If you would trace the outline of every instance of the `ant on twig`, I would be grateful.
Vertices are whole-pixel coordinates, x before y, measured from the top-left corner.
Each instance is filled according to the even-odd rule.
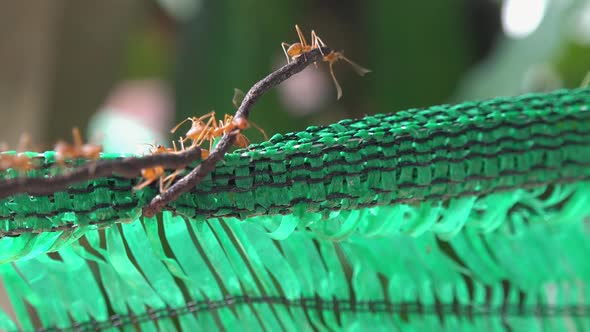
[[[323,61],[329,63],[330,73],[337,90],[337,99],[339,100],[342,96],[342,90],[340,85],[334,74],[333,65],[336,61],[343,60],[348,62],[359,75],[362,76],[371,71],[355,63],[343,55],[343,51],[338,52],[332,51],[326,55],[322,52],[322,48],[327,46],[317,35],[313,29],[311,33],[312,44],[308,45],[302,32],[297,23],[295,26],[300,42],[292,44],[282,42],[281,45],[287,58],[287,63],[289,63],[291,59],[295,60],[297,58],[309,52],[314,49],[318,48],[323,57]]]
[[[232,103],[237,110],[245,97],[245,93],[241,90],[237,88],[234,88],[234,95],[232,99]],[[246,148],[250,143],[246,136],[238,132],[238,137],[236,137],[236,141],[234,145],[240,148]],[[259,131],[263,136],[265,141],[269,140],[267,133],[262,128],[252,121],[247,121],[247,129],[250,125]],[[240,119],[245,121],[245,119],[241,118]]]
[[[234,118],[234,116],[226,114],[223,120],[216,121],[215,112],[213,111],[200,117],[190,117],[180,123],[170,131],[175,132],[181,124],[187,121],[191,121],[192,125],[185,135],[185,137],[180,139],[181,144],[190,139],[192,142],[191,146],[199,146],[205,141],[209,141],[210,145],[210,149],[212,149],[213,141],[217,138],[227,134],[234,133],[236,130],[236,140],[234,144],[238,147],[243,148],[249,146],[249,140],[242,134],[239,131],[249,128],[250,124],[245,118]],[[207,122],[202,121],[208,118]],[[267,135],[262,131],[265,137]]]
[[[0,170],[4,170],[12,168],[20,172],[26,172],[35,168],[32,162],[32,159],[26,155],[22,153],[16,154],[0,154]]]
[[[176,177],[177,176],[182,173],[183,169],[178,169],[174,171],[174,172],[167,176],[166,175],[164,167],[160,166],[155,166],[153,167],[145,168],[141,169],[141,175],[145,180],[137,185],[133,187],[133,190],[140,190],[148,186],[154,182],[154,181],[159,180],[159,187],[160,193],[166,191]],[[150,152],[153,156],[155,154],[172,153],[176,153],[180,152],[176,149],[176,146],[173,141],[174,148],[168,148],[161,145],[154,145],[150,148]]]
[[[212,134],[212,129],[216,122],[215,115],[215,111],[212,111],[200,117],[189,117],[179,123],[173,128],[171,129],[171,133],[175,133],[181,125],[188,121],[192,122],[191,123],[191,127],[186,133],[184,137],[179,139],[182,148],[184,149],[184,142],[190,139],[192,142],[191,146],[199,146],[206,140],[210,140],[210,150],[212,147],[212,142],[215,138]],[[207,122],[203,121],[207,119]]]
[[[317,35],[313,29],[311,35],[311,45],[308,45],[306,40],[301,30],[297,24],[295,26],[299,39],[298,43],[289,44],[284,42],[280,43],[287,59],[287,63],[289,63],[291,59],[295,59],[302,55],[305,56],[305,54],[316,48],[319,48],[322,55],[324,55],[321,49],[322,47],[326,47],[326,45]]]
[[[174,127],[171,131],[173,133],[188,120],[192,123],[191,127],[187,132],[184,137],[179,140],[183,146],[185,141],[190,139],[192,142],[191,146],[200,146],[205,141],[209,141],[211,150],[215,139],[227,134],[236,134],[236,139],[234,143],[235,147],[243,148],[247,147],[250,143],[246,136],[239,131],[247,129],[252,125],[262,133],[266,140],[269,138],[264,130],[255,124],[242,117],[237,118],[231,115],[225,114],[223,120],[218,121],[215,116],[215,111],[212,111],[200,117],[190,117],[182,121]],[[232,101],[235,107],[238,108],[245,95],[241,90],[236,89]]]
[[[191,127],[184,136],[179,139],[181,146],[181,151],[185,150],[184,143],[188,140],[192,140],[191,147],[200,147],[205,141],[209,141],[211,151],[215,139],[227,134],[233,134],[237,136],[234,145],[241,148],[247,147],[250,143],[248,139],[239,131],[249,128],[250,124],[245,118],[236,118],[231,115],[225,115],[223,120],[217,121],[214,110],[199,117],[189,117],[179,123],[171,129],[171,133],[175,133],[186,121],[191,121]],[[177,175],[183,171],[180,169],[165,177],[165,171],[163,167],[159,166],[141,169],[142,177],[146,180],[133,188],[139,190],[160,179],[160,192],[164,192],[169,186]],[[174,149],[166,148],[160,145],[154,146],[150,150],[152,154],[165,153],[177,153],[176,147],[173,141]],[[244,93],[240,89],[235,89],[235,93],[233,99],[233,104],[237,107],[244,97]],[[202,159],[206,159],[210,151],[202,149],[201,154]],[[268,140],[266,133],[259,127],[253,124],[264,136]]]
[[[172,185],[166,192],[156,196],[146,205],[142,209],[143,216],[152,217],[170,202],[174,200],[180,195],[188,191],[198,185],[207,174],[211,172],[235,142],[235,135],[224,135],[210,154],[208,158],[205,159],[192,170],[181,180]],[[251,109],[258,99],[270,89],[296,74],[300,72],[311,63],[320,60],[322,55],[318,49],[308,52],[304,58],[290,63],[280,68],[265,77],[252,86],[236,113],[232,122],[240,118],[247,119]]]
[[[79,130],[76,126],[72,130],[72,137],[73,135],[74,144],[71,144],[62,140],[58,141],[54,147],[55,154],[55,158],[57,163],[63,166],[66,159],[86,158],[95,160],[99,158],[102,151],[102,146],[94,144],[84,144]]]
[[[32,144],[32,139],[30,134],[26,132],[23,132],[20,137],[16,152],[18,154],[0,154],[0,170],[5,170],[11,168],[15,169],[19,172],[26,172],[35,168],[36,166],[32,163],[32,158],[21,152],[29,151],[33,151]],[[8,144],[4,143],[0,143],[0,152],[9,150]]]

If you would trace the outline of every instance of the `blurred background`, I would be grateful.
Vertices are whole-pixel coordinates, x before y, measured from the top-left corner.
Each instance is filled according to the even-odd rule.
[[[184,118],[216,110],[220,117],[234,111],[232,100],[234,87],[247,91],[251,85],[286,62],[280,43],[298,41],[294,26],[298,22],[308,39],[312,28],[332,49],[345,51],[346,57],[374,71],[361,78],[343,61],[334,66],[344,94],[339,101],[325,64],[309,68],[266,94],[255,107],[251,119],[272,135],[375,113],[387,113],[415,107],[579,86],[590,67],[590,0],[450,0],[446,1],[260,0],[53,0],[49,1],[4,1],[0,4],[0,140],[15,148],[23,131],[30,133],[37,149],[50,149],[57,138],[71,140],[71,128],[78,125],[88,140],[105,144],[106,151],[135,152],[144,144],[170,142],[169,129]],[[260,141],[261,135],[254,130],[245,133],[254,142]]]

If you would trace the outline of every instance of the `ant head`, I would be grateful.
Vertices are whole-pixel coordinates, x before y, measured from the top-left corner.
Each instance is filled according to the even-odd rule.
[[[159,144],[155,145],[150,144],[151,148],[150,147],[150,152],[153,154],[166,152],[166,148],[162,145]]]
[[[241,117],[237,118],[233,118],[233,120],[232,121],[236,128],[243,130],[249,128],[249,126],[248,121],[244,118]]]

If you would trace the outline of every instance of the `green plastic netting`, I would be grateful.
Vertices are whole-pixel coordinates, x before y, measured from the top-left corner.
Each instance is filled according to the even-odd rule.
[[[0,329],[67,331],[90,330],[277,330],[530,331],[590,331],[590,263],[586,258],[590,251],[590,89],[578,89],[425,108],[372,116],[272,137],[269,141],[230,153],[202,183],[173,203],[157,218],[140,218],[141,207],[156,194],[155,186],[134,194],[131,189],[138,181],[113,177],[82,183],[62,192],[41,196],[17,195],[0,201],[1,238],[0,271],[17,320],[1,311]],[[47,176],[55,173],[53,152],[34,156],[44,165],[25,176]],[[0,177],[9,179],[19,174],[7,169]],[[105,155],[101,158],[118,158],[122,155]]]

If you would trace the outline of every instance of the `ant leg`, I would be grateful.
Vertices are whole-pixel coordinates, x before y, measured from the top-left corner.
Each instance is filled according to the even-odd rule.
[[[361,66],[357,64],[351,60],[345,57],[342,53],[338,52],[336,52],[338,59],[341,59],[349,63],[357,73],[358,75],[363,76],[368,73],[372,71],[368,69]]]
[[[154,179],[146,179],[145,181],[133,187],[133,190],[140,190],[148,186],[154,182],[156,180]]]
[[[232,102],[236,109],[238,109],[245,97],[245,93],[241,90],[237,88],[234,88],[234,95],[232,99]]]
[[[235,146],[239,148],[247,148],[250,144],[250,142],[247,137],[238,131],[236,134],[236,139],[234,143]]]
[[[74,146],[79,148],[79,147],[83,146],[83,143],[80,132],[78,128],[79,127],[76,127],[72,128],[72,133],[74,141]]]
[[[32,139],[30,134],[26,132],[24,132],[20,135],[19,139],[18,148],[17,146],[17,151],[22,152],[28,151],[32,151]],[[0,151],[2,151],[2,148],[0,147]],[[0,144],[1,147],[2,144]]]
[[[198,120],[204,121],[203,120],[209,117],[211,117],[215,115],[215,111],[212,111],[198,118]]]
[[[316,33],[312,29],[312,37],[311,35],[312,41],[312,48],[319,48],[322,55],[322,56],[326,56],[325,55],[322,50],[323,47],[327,47],[326,45]]]
[[[215,125],[215,118],[214,114],[212,114],[207,122],[208,123],[204,123],[202,131],[199,134],[193,141],[193,146],[195,145],[200,146],[203,142],[205,140],[210,136],[210,131],[211,131],[210,127]]]
[[[249,121],[249,124],[253,126],[256,129],[264,136],[266,142],[269,139],[265,131],[259,126],[253,122],[251,121]]]
[[[159,179],[159,192],[162,193],[164,192],[164,188],[162,187],[164,187],[163,182],[163,176],[160,176]]]
[[[296,23],[295,27],[300,41],[303,49],[305,49],[307,46],[307,42],[304,36],[304,35],[298,25]]]
[[[290,62],[290,58],[288,54],[287,49],[292,45],[284,42],[282,42],[281,45],[283,49],[285,55],[287,59],[287,63],[289,64]]]
[[[172,173],[164,178],[165,177],[162,177],[160,178],[163,185],[164,191],[166,191],[170,186],[176,177],[181,174],[184,170],[185,169],[177,169]],[[162,184],[161,187],[162,189]]]
[[[327,47],[327,46],[320,37],[316,34],[315,33],[316,45],[320,45],[318,46],[316,47]]]
[[[226,131],[231,131],[236,127],[233,122],[233,116],[228,114],[225,114],[224,116],[223,125],[222,125]],[[221,120],[220,123],[221,125]]]
[[[213,142],[215,138],[222,135],[223,134],[222,129],[218,126],[216,118],[214,116],[207,122],[206,127],[206,129],[205,129],[201,138],[199,142],[199,146],[206,140],[208,140],[210,144],[210,151],[212,148]]]
[[[184,120],[179,123],[173,128],[169,131],[172,133],[173,133],[182,125],[187,121],[191,121],[192,122],[194,121],[193,118],[189,117],[188,118]]]
[[[303,33],[302,32],[298,25],[296,23],[295,27],[300,41],[301,47],[301,51],[304,58],[305,59],[306,59],[306,55],[305,54],[308,47],[308,45]]]
[[[330,62],[329,65],[332,78],[337,90],[337,100],[339,100],[342,96],[342,90],[335,76],[333,69],[333,62]]]

